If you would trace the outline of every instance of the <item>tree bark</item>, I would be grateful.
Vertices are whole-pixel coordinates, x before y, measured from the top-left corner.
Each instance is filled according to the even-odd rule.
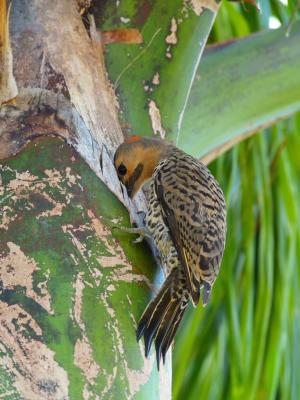
[[[134,205],[122,190],[112,163],[113,151],[123,139],[116,112],[116,101],[106,76],[99,36],[91,18],[89,33],[85,29],[75,1],[67,0],[51,2],[36,0],[21,1],[15,0],[12,4],[10,16],[10,39],[6,28],[2,33],[2,73],[0,82],[11,82],[5,96],[0,96],[0,159],[4,160],[1,166],[0,195],[1,210],[0,271],[1,291],[0,368],[0,393],[11,398],[39,399],[140,398],[170,398],[171,386],[170,354],[166,367],[157,373],[153,354],[148,361],[143,355],[143,346],[136,343],[134,329],[145,305],[151,285],[153,263],[147,250],[131,245],[125,235],[113,230],[113,226],[126,220],[126,212],[114,197],[112,193],[129,209],[131,220],[138,221],[136,210],[144,209],[142,194]],[[60,137],[75,149],[77,154],[66,145],[52,140],[41,142],[40,137]],[[5,13],[5,2],[1,0],[1,18]],[[39,141],[18,154],[32,140]],[[86,162],[93,172],[89,170],[81,158]]]

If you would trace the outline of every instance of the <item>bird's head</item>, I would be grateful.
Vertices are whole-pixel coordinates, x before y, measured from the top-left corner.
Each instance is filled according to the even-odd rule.
[[[162,140],[152,138],[148,138],[140,136],[132,136],[119,146],[115,152],[114,163],[119,179],[126,187],[129,196],[132,198],[146,181],[150,179],[155,168],[164,155],[166,151],[170,146],[170,143]]]

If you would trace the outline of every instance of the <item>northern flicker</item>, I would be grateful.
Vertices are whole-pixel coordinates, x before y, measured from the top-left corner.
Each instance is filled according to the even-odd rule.
[[[158,367],[162,356],[165,361],[165,355],[173,340],[186,308],[190,301],[196,306],[199,301],[201,288],[203,306],[207,303],[212,286],[218,274],[225,244],[226,228],[226,212],[224,196],[217,182],[206,166],[196,159],[180,150],[167,141],[139,136],[133,136],[119,146],[114,157],[114,163],[119,179],[126,187],[129,196],[132,197],[143,187],[146,197],[148,208],[145,218],[145,228],[128,228],[129,231],[152,237],[161,257],[166,279],[159,292],[146,308],[139,322],[137,330],[137,340],[144,336],[146,357],[148,356],[153,340],[155,341],[156,354]]]

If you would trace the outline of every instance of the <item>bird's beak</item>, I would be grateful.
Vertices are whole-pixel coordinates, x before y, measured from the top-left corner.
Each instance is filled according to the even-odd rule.
[[[131,199],[132,197],[133,190],[133,186],[130,181],[130,180],[126,182],[125,185],[127,192],[128,195]]]
[[[136,191],[135,189],[134,191],[137,182],[141,175],[144,167],[142,163],[139,163],[125,184],[127,191],[129,197],[132,198],[134,195]]]

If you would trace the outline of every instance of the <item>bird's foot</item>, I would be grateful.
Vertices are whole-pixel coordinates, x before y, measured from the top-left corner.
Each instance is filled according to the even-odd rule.
[[[139,243],[143,241],[146,238],[152,239],[152,237],[150,231],[146,228],[145,227],[131,228],[124,227],[120,226],[122,227],[115,227],[115,228],[128,233],[140,235],[132,242],[135,243]]]

